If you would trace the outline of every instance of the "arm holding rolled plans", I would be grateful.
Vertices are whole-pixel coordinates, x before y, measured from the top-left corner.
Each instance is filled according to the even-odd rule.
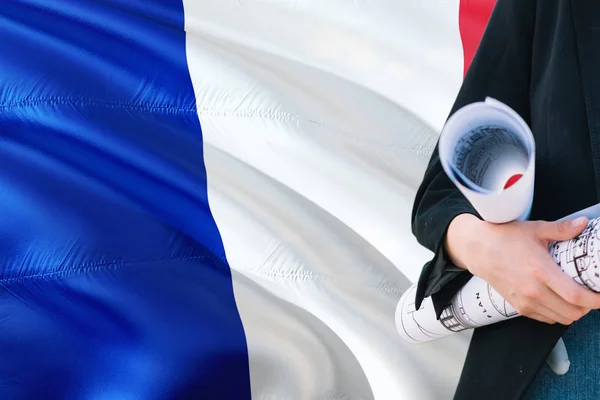
[[[492,287],[479,277],[473,277],[457,294],[452,301],[444,310],[438,320],[430,298],[426,299],[417,311],[414,306],[415,286],[413,285],[402,297],[396,310],[396,323],[400,336],[407,341],[415,343],[420,343],[429,341],[467,329],[476,328],[519,316],[514,308],[495,291]],[[593,217],[584,232],[572,240],[555,242],[550,245],[549,251],[554,260],[564,272],[576,282],[596,292],[600,292],[600,259],[598,250],[600,250],[600,206],[594,206],[586,210],[584,214]]]
[[[449,119],[441,133],[439,144],[440,162],[445,173],[477,211],[485,221],[496,223],[502,223],[527,219],[530,213],[533,197],[535,166],[535,143],[530,129],[520,116],[509,107],[488,97],[485,102],[473,103],[459,110]],[[412,286],[401,298],[396,311],[396,323],[399,335],[409,342],[420,343],[446,336],[459,331],[491,324],[519,316],[514,308],[481,278],[475,276],[466,283],[446,306],[438,319],[431,298],[426,298],[417,311],[415,304],[416,285]],[[566,217],[587,216],[590,220],[589,225],[582,234],[572,240],[553,243],[548,250],[564,272],[580,284],[600,293],[600,272],[597,268],[599,261],[593,249],[600,246],[600,204]]]

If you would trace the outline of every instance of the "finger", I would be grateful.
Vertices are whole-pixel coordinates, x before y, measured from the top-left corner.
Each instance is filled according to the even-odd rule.
[[[534,311],[532,311],[526,316],[535,319],[539,320],[543,322],[550,321],[549,323],[559,323],[563,325],[571,325],[572,321],[560,315],[553,310],[545,306],[538,304]]]
[[[584,230],[588,223],[587,217],[580,217],[574,219],[550,222],[546,221],[539,221],[536,225],[536,231],[539,238],[551,241],[568,240],[573,238],[578,235]]]
[[[560,323],[564,325],[569,325],[581,315],[575,315],[572,311],[565,311],[565,302],[558,296],[548,288],[539,289],[539,291],[533,299],[530,295],[522,298],[517,311],[522,315],[530,318],[534,315],[540,316],[546,319]],[[556,306],[562,302],[562,306]]]
[[[600,294],[597,293],[577,283],[566,275],[558,267],[545,269],[545,279],[542,280],[551,290],[567,302],[576,306],[582,307],[586,309],[600,309]]]
[[[564,324],[569,324],[569,320],[552,308],[546,305],[549,297],[554,297],[554,303],[564,301],[549,289],[547,287],[543,287],[538,290],[534,297],[530,294],[521,298],[519,302],[519,307],[516,307],[517,311],[520,315],[539,320],[557,322]]]
[[[540,315],[542,315],[546,317],[557,323],[567,326],[571,325],[575,321],[572,319],[559,314],[548,308],[544,307],[541,311],[540,309]]]
[[[545,300],[540,305],[541,310],[537,310],[542,314],[564,325],[569,325],[578,320],[588,313],[590,310],[583,307],[576,306],[566,301],[549,288],[542,289],[541,298]]]
[[[535,313],[533,313],[528,316],[528,318],[529,318],[542,322],[549,324],[555,324],[556,322],[557,321],[553,319],[545,316],[541,314]]]

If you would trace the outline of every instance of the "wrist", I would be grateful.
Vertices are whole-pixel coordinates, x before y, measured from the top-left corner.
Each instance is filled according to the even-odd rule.
[[[487,223],[473,214],[464,213],[457,216],[450,222],[444,240],[444,244],[446,252],[452,263],[461,268],[472,272],[471,268],[474,263],[474,258],[476,250],[480,248],[481,230]]]

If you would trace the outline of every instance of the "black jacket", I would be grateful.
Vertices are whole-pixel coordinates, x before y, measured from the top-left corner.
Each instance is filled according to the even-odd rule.
[[[489,95],[511,106],[531,127],[536,143],[536,172],[532,220],[554,220],[599,202],[600,174],[600,0],[498,0],[472,64],[466,76],[451,113],[470,103],[483,100]],[[476,329],[473,335],[456,394],[454,399],[517,399],[523,396],[555,344],[568,327],[560,325],[550,325],[522,317]],[[433,260],[424,267],[418,284],[417,303],[431,295],[437,309],[441,310],[461,287],[472,277],[468,272],[452,265],[448,260],[441,245],[448,225],[460,213],[477,213],[443,172],[436,147],[416,197],[412,216],[413,232],[421,244],[435,252]]]

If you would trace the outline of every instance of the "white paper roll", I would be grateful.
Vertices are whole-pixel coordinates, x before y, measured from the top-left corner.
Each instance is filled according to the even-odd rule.
[[[489,97],[483,102],[479,102],[468,105],[459,110],[449,118],[440,135],[439,148],[440,160],[444,171],[485,220],[490,222],[501,223],[528,218],[533,198],[535,167],[535,143],[531,131],[523,119],[513,109],[498,101]],[[512,186],[504,189],[511,178],[521,176]]]
[[[578,283],[596,292],[600,292],[600,218],[589,221],[586,229],[578,236],[572,240],[552,243],[550,247],[550,252],[554,260],[559,266],[561,270]]]

